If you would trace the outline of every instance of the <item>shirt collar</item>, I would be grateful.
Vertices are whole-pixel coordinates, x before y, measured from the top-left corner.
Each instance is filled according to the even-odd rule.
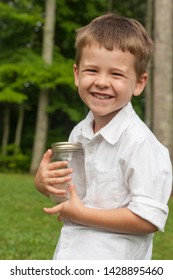
[[[133,109],[131,102],[128,103],[128,104],[121,109],[118,113],[108,124],[95,134],[94,135],[93,129],[93,125],[94,117],[92,112],[90,111],[87,116],[84,122],[84,124],[82,128],[82,135],[87,138],[91,140],[93,138],[99,135],[100,135],[109,143],[113,145],[117,142],[122,134],[126,129],[131,121],[131,118],[134,116],[135,112]]]
[[[84,121],[84,123],[81,129],[82,135],[87,138],[90,139],[92,139],[93,138],[95,134],[94,135],[93,127],[94,117],[92,112],[90,110]]]

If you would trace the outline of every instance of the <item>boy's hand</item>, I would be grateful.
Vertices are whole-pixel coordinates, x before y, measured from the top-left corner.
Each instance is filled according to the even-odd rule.
[[[69,220],[73,222],[80,223],[81,217],[82,212],[85,208],[77,194],[76,191],[74,184],[70,183],[69,184],[69,195],[70,197],[68,201],[62,203],[55,206],[51,208],[45,208],[43,209],[45,213],[50,214],[58,214],[58,220],[60,221],[65,219]]]
[[[68,163],[67,161],[63,161],[51,162],[52,149],[48,149],[46,153],[44,155],[42,159],[39,167],[35,177],[35,185],[39,191],[48,196],[51,194],[63,195],[67,192],[66,191],[61,189],[59,190],[57,185],[65,183],[70,181],[71,179],[70,174],[74,171],[70,168],[67,168]]]

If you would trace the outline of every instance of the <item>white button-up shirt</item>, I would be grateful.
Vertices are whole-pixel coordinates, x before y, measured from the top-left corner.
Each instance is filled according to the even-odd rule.
[[[80,177],[75,169],[75,173],[78,178],[76,184],[77,189],[80,188],[84,205],[91,208],[108,209],[126,207],[134,213],[156,225],[163,232],[168,213],[168,208],[167,203],[171,192],[172,184],[171,165],[167,149],[160,143],[144,123],[140,119],[136,114],[130,102],[104,127],[94,135],[93,128],[93,124],[94,118],[91,112],[73,130],[70,136],[69,141],[82,143],[85,151],[85,167],[86,179]],[[60,238],[53,259],[111,259],[115,260],[122,259],[150,259],[152,254],[152,242],[153,234],[122,234],[76,224],[66,221],[62,228]]]

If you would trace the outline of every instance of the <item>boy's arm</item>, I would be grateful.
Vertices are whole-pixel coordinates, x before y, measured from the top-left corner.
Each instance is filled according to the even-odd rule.
[[[49,214],[59,214],[59,220],[67,219],[73,222],[87,226],[98,228],[109,231],[114,232],[136,234],[142,234],[154,232],[159,229],[154,225],[135,214],[127,208],[108,209],[96,209],[85,207],[77,195],[73,184],[69,188],[70,196],[70,200],[66,202],[60,204],[52,208],[44,208],[44,211]]]

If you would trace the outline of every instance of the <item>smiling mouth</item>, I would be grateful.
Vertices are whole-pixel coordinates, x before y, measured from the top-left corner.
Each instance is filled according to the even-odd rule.
[[[92,92],[91,95],[96,98],[102,100],[107,100],[113,98],[113,96],[105,94],[103,94]]]

